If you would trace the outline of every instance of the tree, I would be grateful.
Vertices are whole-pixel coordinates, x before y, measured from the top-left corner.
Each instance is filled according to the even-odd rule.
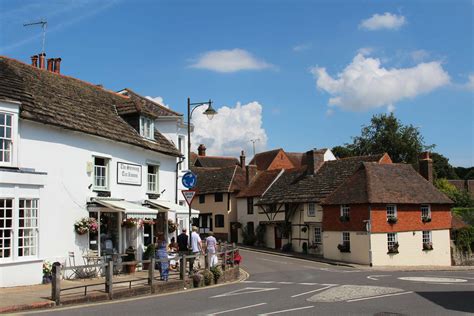
[[[388,115],[386,114],[373,115],[369,126],[363,126],[360,136],[353,137],[353,143],[337,147],[337,151],[345,155],[350,154],[351,156],[358,155],[363,155],[378,154],[387,152],[390,156],[393,162],[400,162],[416,164],[418,160],[419,153],[434,148],[435,145],[425,145],[423,137],[418,129],[412,125],[403,125],[392,113]]]
[[[460,190],[450,183],[445,179],[437,179],[434,183],[436,188],[448,196],[454,203],[454,207],[466,207],[464,208],[474,207],[474,201],[468,192],[464,190]]]
[[[353,155],[352,151],[348,148],[344,146],[334,146],[331,151],[334,155],[339,158],[344,158],[353,156]]]
[[[430,156],[433,161],[433,165],[434,177],[436,179],[444,178],[449,179],[459,179],[459,178],[455,170],[451,164],[449,164],[449,159],[438,153],[434,152],[430,154]]]

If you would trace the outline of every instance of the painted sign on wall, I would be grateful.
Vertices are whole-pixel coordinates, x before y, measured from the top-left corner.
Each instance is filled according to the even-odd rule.
[[[142,183],[142,167],[139,165],[132,164],[120,162],[117,162],[117,182],[118,184],[141,185]]]

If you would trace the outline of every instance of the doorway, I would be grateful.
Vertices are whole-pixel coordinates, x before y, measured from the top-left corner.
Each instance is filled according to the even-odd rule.
[[[280,227],[276,226],[274,228],[275,249],[279,250],[280,248],[281,250],[282,244],[282,233]]]

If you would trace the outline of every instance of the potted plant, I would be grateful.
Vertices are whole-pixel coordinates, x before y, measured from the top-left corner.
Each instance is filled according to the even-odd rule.
[[[86,234],[90,232],[94,233],[98,231],[98,224],[96,219],[91,217],[84,217],[79,220],[75,222],[74,227],[76,233],[80,235],[82,235]]]
[[[350,244],[346,243],[342,244],[339,244],[337,247],[340,252],[350,252]]]
[[[397,217],[393,216],[391,216],[387,218],[387,222],[391,224],[395,224],[397,221],[398,220]]]
[[[137,226],[137,220],[133,218],[127,218],[122,221],[122,227],[127,228],[133,228]]]
[[[148,245],[144,253],[143,254],[143,260],[150,260],[155,254],[156,248],[155,244],[151,244],[149,245]],[[150,263],[143,263],[143,268],[144,270],[148,270]]]
[[[135,249],[131,246],[129,246],[126,250],[126,254],[128,255],[124,258],[124,262],[130,263],[126,265],[126,269],[127,273],[134,273],[136,270],[137,262],[134,260],[136,260]]]
[[[428,251],[433,250],[433,246],[431,242],[427,242],[429,243],[423,243],[423,249],[424,251]]]
[[[214,282],[217,284],[222,275],[222,271],[220,267],[218,266],[214,266],[210,268],[210,272],[212,273],[214,278]]]
[[[43,284],[47,284],[51,283],[52,277],[52,265],[50,262],[46,261],[44,261],[43,264],[43,275],[42,282]]]
[[[207,269],[203,271],[204,285],[208,286],[211,285],[212,281],[214,277],[213,273]]]
[[[431,217],[427,216],[423,216],[422,218],[422,222],[424,223],[431,222]]]
[[[388,247],[388,252],[386,253],[391,254],[397,254],[400,252],[398,251],[399,245],[397,241],[396,243],[395,243],[391,246]]]
[[[339,218],[341,222],[348,222],[350,219],[349,215],[341,215],[343,216],[339,216],[341,217]]]
[[[174,233],[177,229],[178,225],[170,219],[168,219],[168,233],[170,234]]]
[[[194,273],[193,276],[192,281],[193,279],[193,287],[197,288],[198,287],[201,285],[202,277],[203,276],[199,273]]]

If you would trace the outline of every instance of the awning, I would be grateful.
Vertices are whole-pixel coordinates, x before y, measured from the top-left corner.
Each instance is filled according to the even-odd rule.
[[[145,203],[150,205],[151,207],[156,208],[161,211],[169,212],[168,211],[176,212],[176,214],[189,214],[189,210],[187,206],[184,206],[176,204],[167,200],[162,200],[152,199],[150,200],[145,200]],[[193,209],[192,208],[191,212],[192,216],[198,216],[200,211]]]
[[[157,218],[157,210],[145,207],[122,199],[100,198],[93,198],[92,201],[113,210],[118,211],[124,212],[127,218],[144,219],[153,219]]]

